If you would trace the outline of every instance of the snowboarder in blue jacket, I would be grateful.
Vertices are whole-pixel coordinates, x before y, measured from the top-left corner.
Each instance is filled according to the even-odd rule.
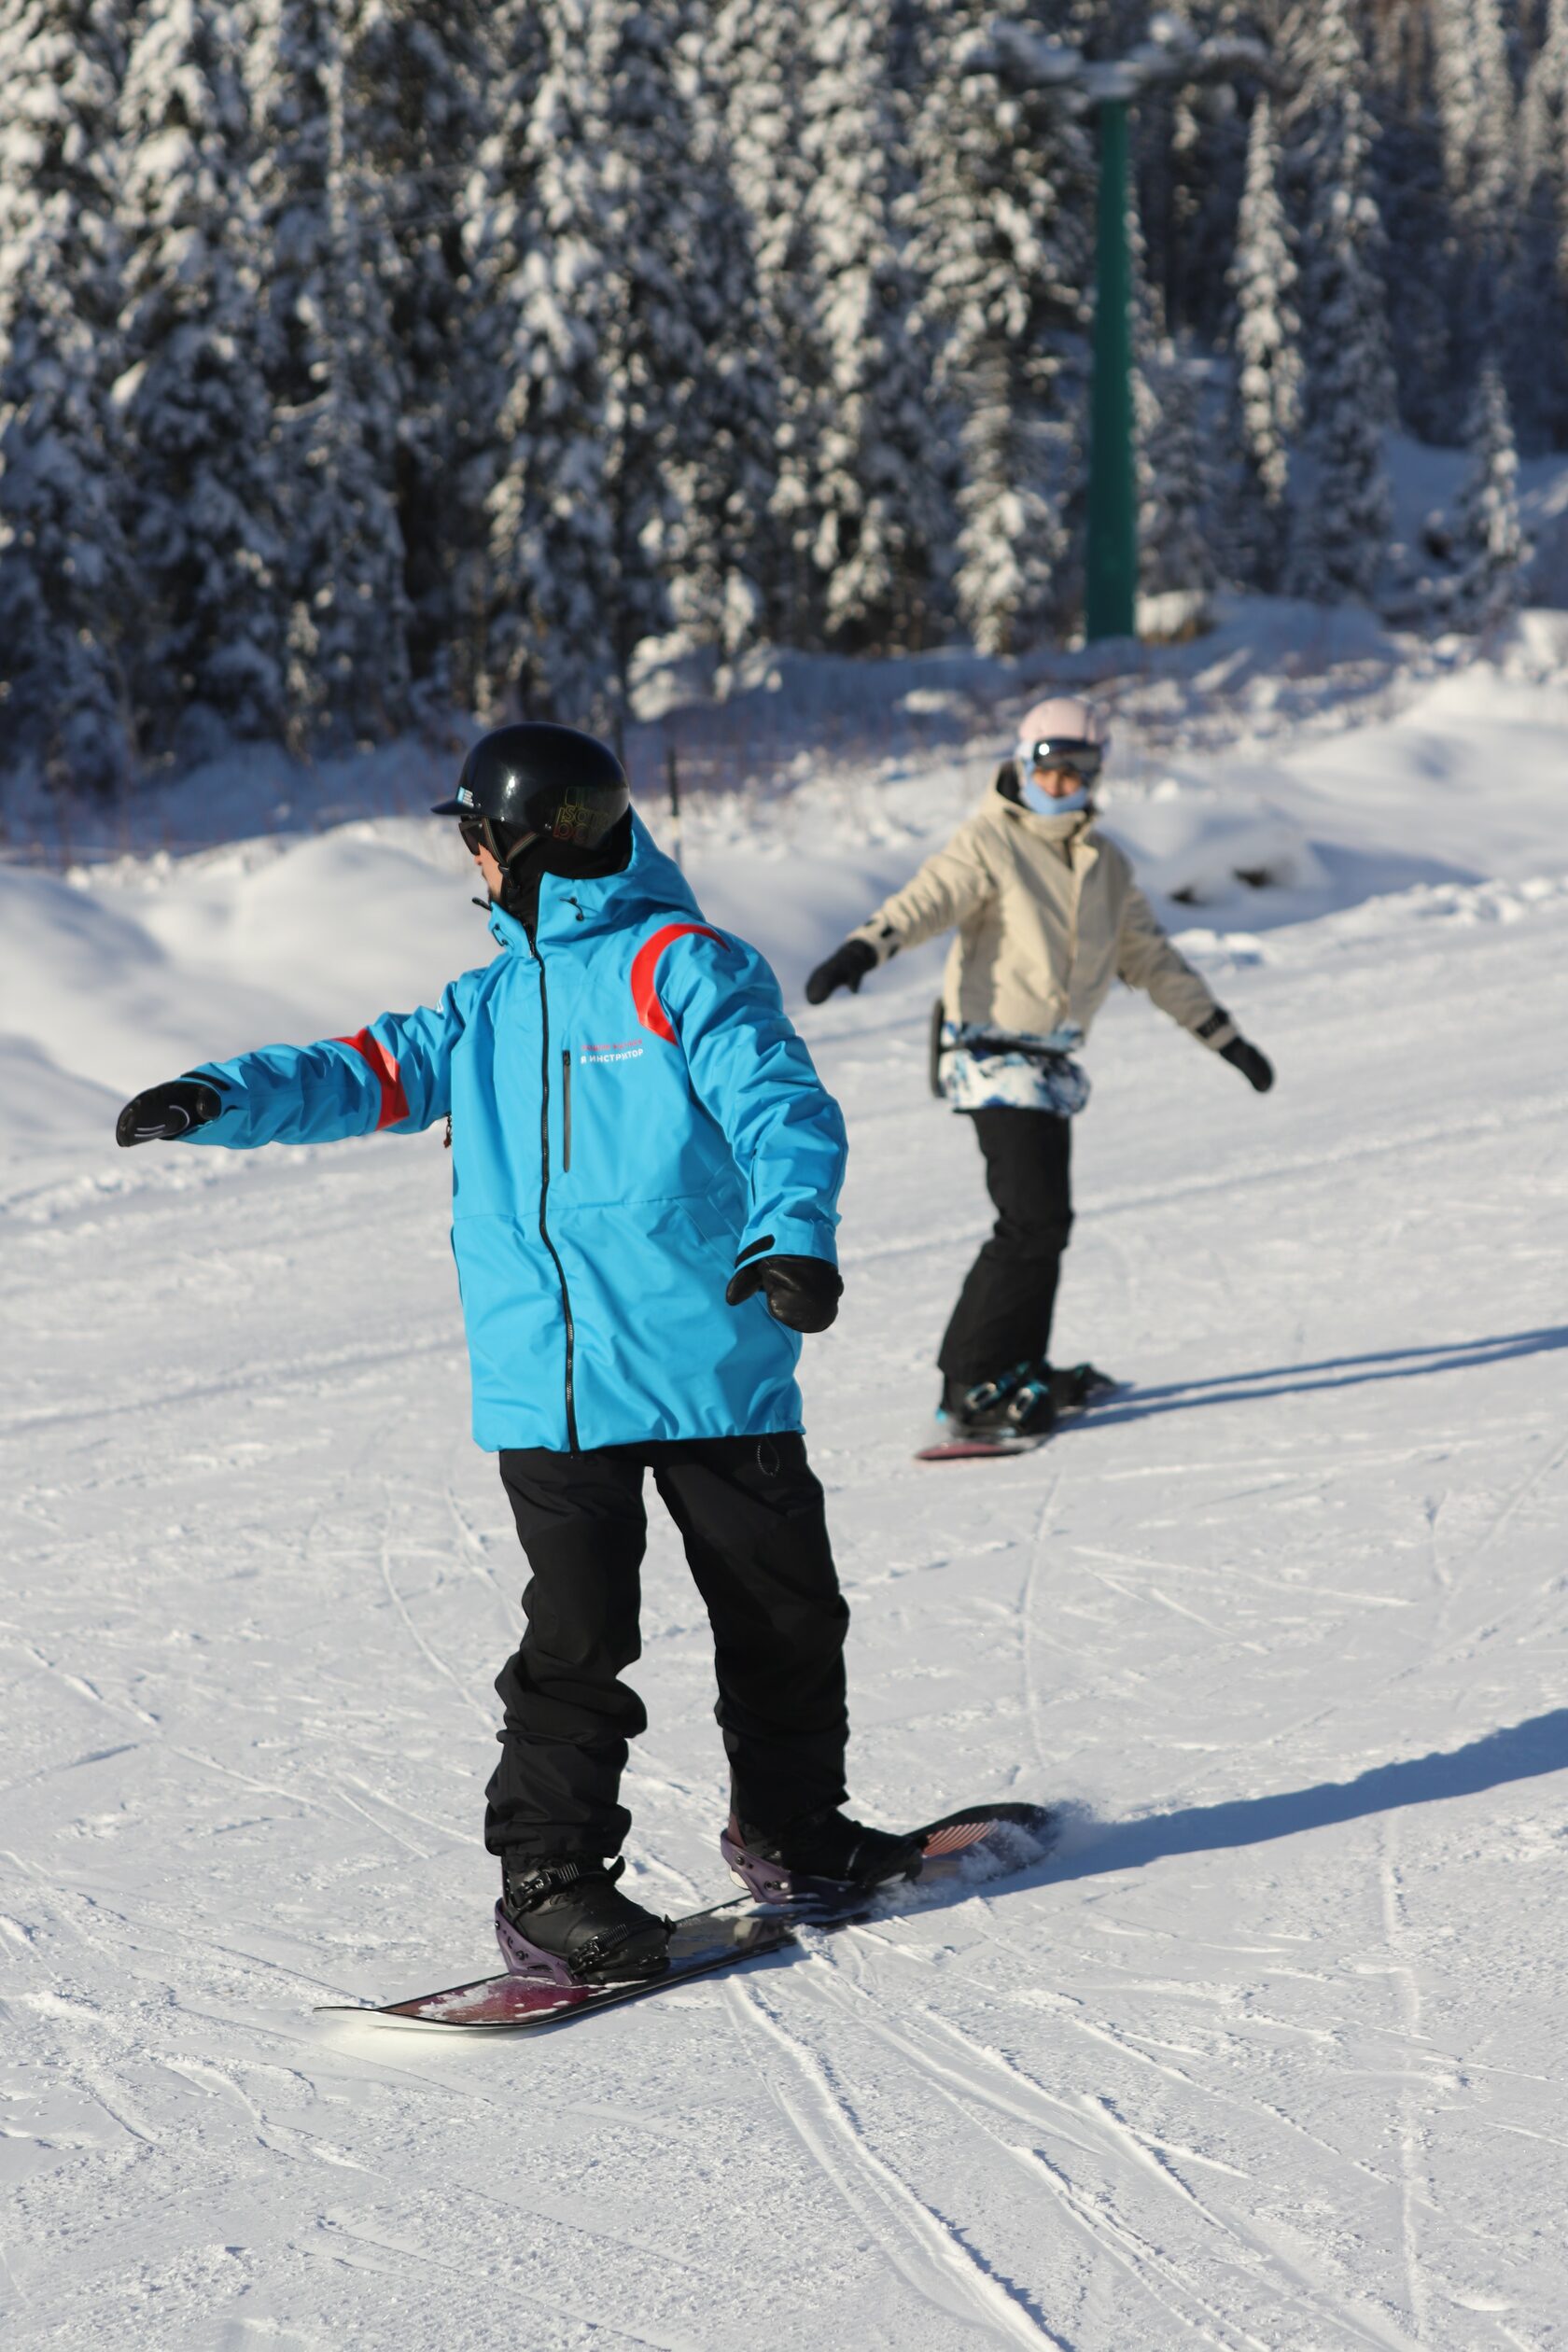
[[[846,1148],[842,1118],[785,1014],[773,973],[754,948],[706,923],[683,877],[632,811],[626,777],[609,748],[573,729],[534,721],[498,729],[472,748],[444,814],[455,817],[487,887],[495,959],[449,984],[438,1008],[379,1016],[352,1037],[267,1048],[206,1064],[135,1097],[117,1124],[121,1145],[167,1139],[241,1149],[451,1125],[454,1247],[469,1351],[475,1441],[496,1453],[530,1570],[521,1645],[500,1673],[502,1757],[487,1790],[486,1844],[502,1861],[501,1913],[515,1965],[569,1982],[653,1975],[665,1967],[668,1925],[621,1893],[619,1855],[631,1818],[618,1799],[627,1744],[647,1717],[621,1673],[637,1658],[646,1469],[676,1522],[714,1631],[720,1721],[732,1773],[726,1858],[768,1860],[802,1888],[870,1884],[909,1867],[911,1844],[845,1817],[845,1606],[800,1426],[799,1336],[831,1324],[842,1288],[833,1244]]]

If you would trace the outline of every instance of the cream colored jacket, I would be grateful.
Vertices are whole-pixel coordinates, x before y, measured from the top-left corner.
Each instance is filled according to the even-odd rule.
[[[1147,992],[1164,1012],[1214,1051],[1239,1033],[1197,973],[1174,949],[1133,880],[1130,861],[1118,845],[1095,833],[1093,811],[1043,817],[1017,805],[999,789],[1010,772],[1004,768],[976,813],[852,935],[871,945],[880,960],[957,928],[943,983],[945,1017],[1005,1035],[1043,1036],[1072,1023],[1085,1035],[1116,978]]]

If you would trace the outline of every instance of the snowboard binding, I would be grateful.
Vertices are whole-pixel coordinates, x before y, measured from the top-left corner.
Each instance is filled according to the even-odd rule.
[[[496,1935],[508,1972],[530,1981],[569,1988],[640,1981],[657,1977],[667,1968],[671,1923],[648,1911],[619,1892],[615,1883],[625,1867],[623,1860],[607,1865],[602,1859],[564,1857],[539,1862],[509,1861],[503,1870],[503,1894],[495,1910]]]
[[[917,1452],[917,1461],[933,1462],[1000,1458],[1029,1452],[1044,1443],[1058,1424],[1121,1393],[1124,1385],[1087,1363],[1069,1367],[1022,1365],[995,1379],[968,1388],[949,1377],[937,1415],[938,1437]]]
[[[873,1830],[849,1820],[834,1809],[773,1833],[758,1829],[733,1815],[720,1838],[720,1851],[736,1882],[758,1902],[771,1907],[831,1909],[857,1899],[889,1882],[917,1878],[923,1859],[920,1837]]]

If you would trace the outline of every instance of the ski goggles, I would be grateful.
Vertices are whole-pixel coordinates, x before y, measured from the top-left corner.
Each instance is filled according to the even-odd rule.
[[[519,851],[539,836],[531,833],[483,816],[458,818],[458,829],[461,839],[470,855],[476,855],[484,848],[502,865],[507,865]]]
[[[1100,745],[1075,738],[1044,738],[1020,744],[1017,754],[1020,763],[1028,768],[1066,769],[1079,776],[1086,783],[1098,777],[1103,763],[1103,749]]]

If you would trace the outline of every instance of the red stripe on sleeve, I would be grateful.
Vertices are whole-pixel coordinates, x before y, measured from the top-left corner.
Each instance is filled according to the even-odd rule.
[[[381,1097],[377,1131],[409,1117],[410,1110],[400,1077],[399,1063],[368,1027],[354,1035],[332,1040],[358,1053],[369,1066],[378,1081]]]
[[[676,1043],[675,1032],[657,996],[657,968],[664,952],[678,939],[688,934],[712,939],[721,946],[729,945],[723,935],[702,924],[683,922],[667,925],[652,934],[637,952],[631,969],[631,989],[639,1024],[669,1043]]]

